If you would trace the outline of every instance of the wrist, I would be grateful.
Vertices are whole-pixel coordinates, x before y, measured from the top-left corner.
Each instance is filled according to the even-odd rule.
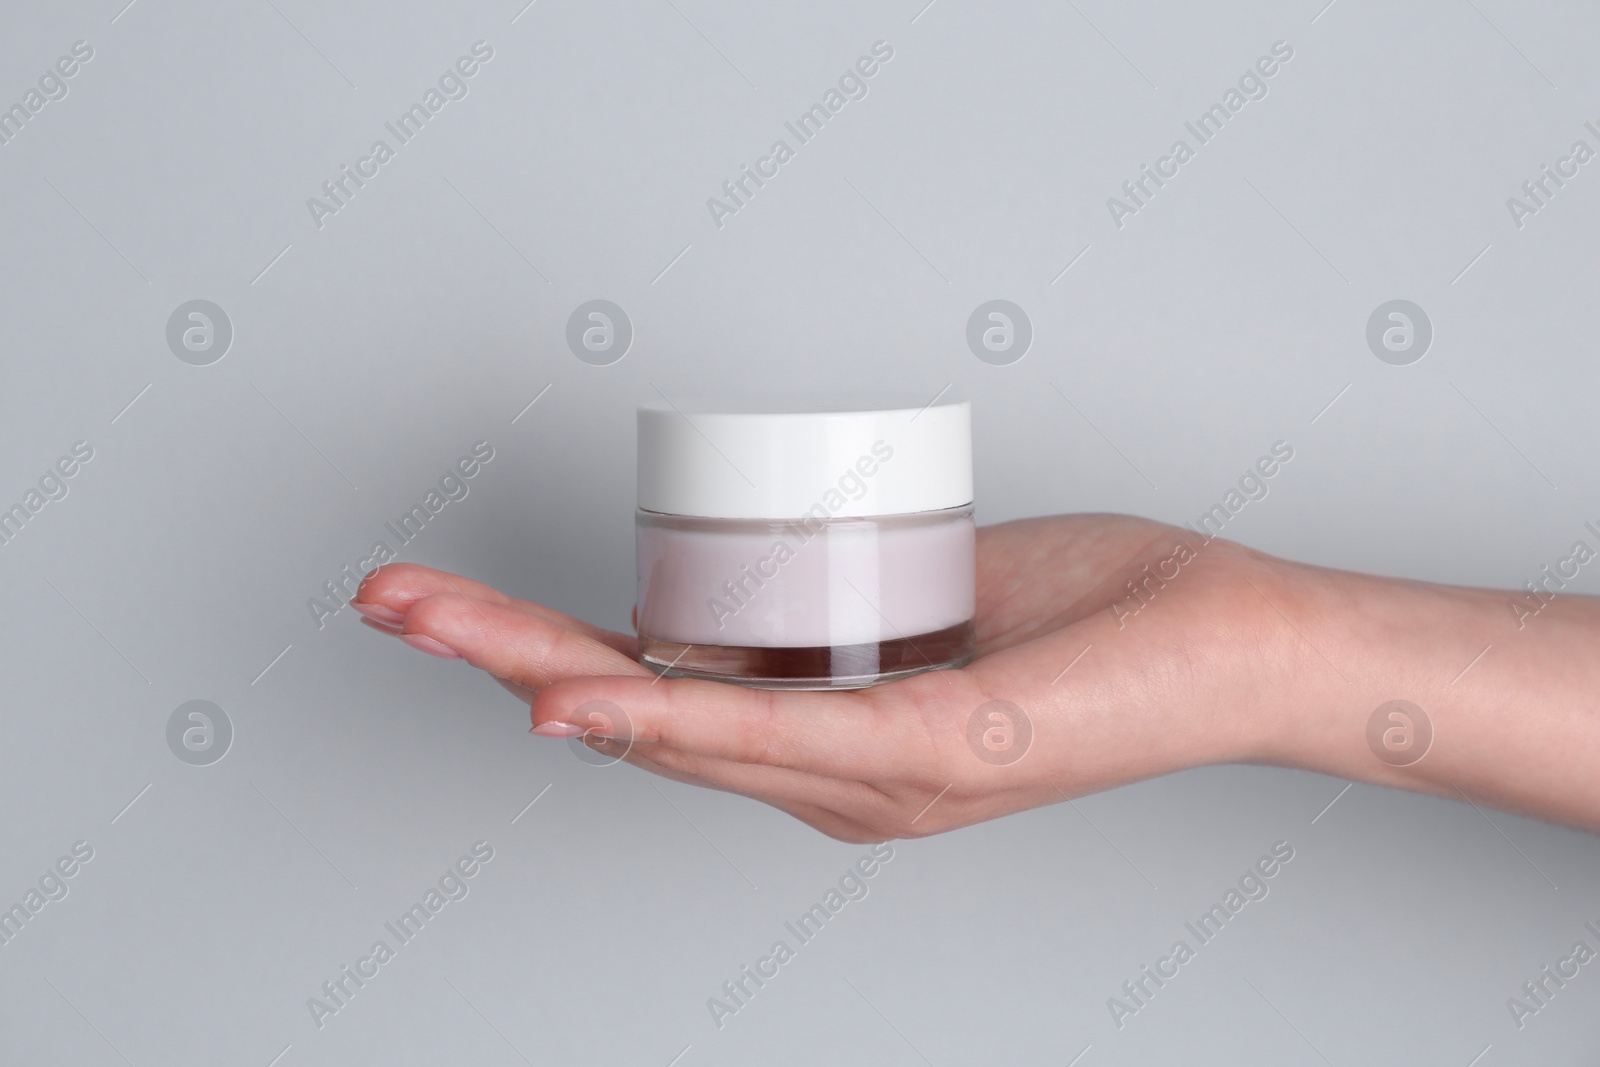
[[[1591,598],[1572,597],[1552,605],[1537,623],[1519,627],[1511,593],[1382,578],[1273,560],[1259,589],[1281,609],[1280,630],[1292,639],[1276,702],[1281,711],[1265,734],[1260,759],[1340,777],[1591,823],[1600,807],[1600,788],[1588,769],[1600,758],[1600,735],[1592,711],[1592,693],[1600,679],[1593,650],[1600,637],[1600,610]],[[1575,749],[1591,754],[1574,760]]]
[[[1303,768],[1341,777],[1380,780],[1400,769],[1407,738],[1391,733],[1383,752],[1391,758],[1386,763],[1367,741],[1367,723],[1376,710],[1394,700],[1425,701],[1433,689],[1424,667],[1438,658],[1426,647],[1446,640],[1413,583],[1399,582],[1269,558],[1250,570],[1244,595],[1257,601],[1256,627],[1277,666],[1255,712],[1261,728],[1253,758],[1270,763]],[[1412,723],[1411,747],[1429,748],[1431,720]]]

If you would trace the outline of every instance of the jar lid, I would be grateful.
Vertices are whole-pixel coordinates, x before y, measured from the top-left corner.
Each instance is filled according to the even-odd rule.
[[[675,407],[641,407],[638,412],[638,507],[655,512],[699,517],[773,519],[881,516],[939,510],[967,505],[973,501],[969,402],[944,405],[860,411],[810,412],[748,412],[704,411]]]

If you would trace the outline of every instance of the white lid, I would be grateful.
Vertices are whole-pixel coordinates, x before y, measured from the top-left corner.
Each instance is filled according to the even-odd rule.
[[[869,411],[757,413],[707,412],[674,407],[641,407],[638,412],[638,507],[655,512],[699,517],[793,519],[808,514],[818,517],[893,515],[946,509],[972,503],[970,404],[963,403]]]

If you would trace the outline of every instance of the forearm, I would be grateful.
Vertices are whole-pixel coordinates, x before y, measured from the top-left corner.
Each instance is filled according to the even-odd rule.
[[[1292,564],[1272,565],[1259,593],[1275,602],[1291,644],[1286,692],[1266,758],[1339,776],[1475,801],[1600,831],[1600,599],[1562,595],[1529,614],[1536,602],[1519,594],[1408,582]],[[1381,715],[1377,729],[1368,724],[1381,705],[1404,699],[1419,707],[1426,721],[1410,723],[1412,746],[1407,750],[1407,709],[1399,708],[1400,718]],[[1434,736],[1425,754],[1416,743],[1429,723]]]

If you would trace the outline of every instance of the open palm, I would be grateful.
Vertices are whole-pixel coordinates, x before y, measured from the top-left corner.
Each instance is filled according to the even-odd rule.
[[[634,637],[605,630],[458,576],[411,564],[391,564],[367,578],[353,603],[370,624],[435,655],[466,659],[530,703],[535,734],[583,738],[590,746],[671,779],[727,790],[763,800],[839,839],[866,842],[938,832],[1172,770],[1171,748],[1184,737],[1183,765],[1235,757],[1242,749],[1227,709],[1246,681],[1235,668],[1243,648],[1259,649],[1266,601],[1246,585],[1259,556],[1227,541],[1203,542],[1188,531],[1125,515],[1078,515],[1016,521],[978,531],[977,656],[971,664],[853,692],[768,691],[693,679],[660,679],[637,663]]]

